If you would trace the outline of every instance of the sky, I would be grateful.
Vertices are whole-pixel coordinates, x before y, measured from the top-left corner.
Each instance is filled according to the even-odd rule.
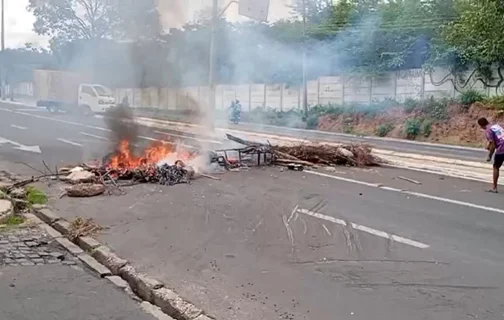
[[[39,46],[45,46],[47,43],[47,39],[36,34],[32,31],[33,27],[34,18],[32,14],[26,10],[29,0],[5,0],[5,42],[7,48],[24,47],[25,43],[29,42]]]
[[[26,10],[29,0],[5,0],[5,40],[7,48],[24,47],[25,43],[31,43],[35,46],[39,46],[43,47],[47,46],[48,39],[33,32],[33,23],[35,19],[33,15]],[[174,22],[164,26],[168,27],[172,24],[177,27],[181,25],[188,20],[194,19],[196,11],[203,9],[211,4],[211,0],[162,0],[170,8],[178,7],[184,12],[182,15],[176,14],[166,20]],[[292,0],[270,0],[270,5],[269,20],[272,21],[288,17],[290,13],[290,9],[287,6]],[[238,5],[234,3],[229,8],[226,13],[226,17],[232,21],[243,20],[247,18],[238,17]],[[177,19],[173,19],[176,15]]]

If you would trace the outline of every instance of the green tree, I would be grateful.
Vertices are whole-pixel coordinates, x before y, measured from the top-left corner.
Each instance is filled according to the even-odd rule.
[[[151,38],[158,35],[161,30],[160,21],[155,0],[130,1],[127,5],[122,0],[29,0],[28,10],[32,12],[36,18],[34,29],[37,34],[49,36],[52,42],[56,44],[67,41],[82,40],[94,40],[113,37],[128,40],[142,38]]]

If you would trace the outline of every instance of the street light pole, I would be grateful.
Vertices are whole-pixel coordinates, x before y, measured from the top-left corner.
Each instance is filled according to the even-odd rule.
[[[5,63],[5,27],[4,0],[1,0],[1,58],[0,56],[1,62],[1,70],[0,68],[1,76],[1,97],[4,101],[5,97],[5,72],[6,68]]]
[[[303,97],[303,105],[304,117],[306,121],[308,117],[308,96],[307,92],[306,69],[306,0],[302,0],[302,7],[303,5],[302,12],[303,27],[302,54],[302,75]]]
[[[213,0],[212,11],[211,31],[209,63],[209,102],[208,106],[209,112],[208,116],[210,117],[209,122],[210,127],[213,131],[213,124],[215,113],[216,87],[215,81],[216,75],[216,43],[215,45],[216,38],[218,14],[218,0]]]

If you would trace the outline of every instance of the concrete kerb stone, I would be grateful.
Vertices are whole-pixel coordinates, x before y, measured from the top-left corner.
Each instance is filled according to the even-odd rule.
[[[66,249],[74,255],[87,266],[101,277],[106,279],[128,294],[134,299],[140,302],[144,302],[155,305],[154,310],[160,310],[168,315],[166,319],[174,318],[178,320],[209,320],[213,319],[204,314],[202,310],[182,298],[173,291],[165,287],[163,283],[144,274],[136,271],[134,267],[128,264],[128,261],[123,259],[118,256],[108,247],[91,237],[80,237],[73,243],[61,234],[68,234],[70,225],[66,220],[62,219],[46,207],[40,207],[34,210],[35,214],[28,213],[24,216],[37,224],[47,233]],[[47,223],[51,221],[54,227],[61,229],[62,233],[57,231]],[[90,251],[90,255],[83,251]]]
[[[101,278],[104,278],[112,275],[111,271],[86,253],[81,253],[83,254],[78,255],[78,258],[91,269],[97,273],[98,273]]]
[[[159,320],[173,320],[173,318],[162,312],[162,310],[158,307],[148,302],[145,301],[140,304],[142,309],[146,312],[150,314],[154,317]]]
[[[132,289],[138,296],[144,300],[155,304],[153,292],[158,289],[159,289],[165,286],[161,282],[146,275],[142,273],[138,273],[135,268],[130,265],[126,265],[119,270],[119,275],[129,284]]]
[[[192,304],[184,300],[174,292],[167,288],[164,287],[153,291],[153,295],[154,299],[154,304],[160,307],[162,311],[171,316],[177,319],[190,320],[194,320],[198,317],[203,314],[202,310],[197,308]]]
[[[56,238],[55,241],[57,242],[73,255],[76,256],[80,255],[81,254],[85,252],[79,247],[66,238],[60,237],[61,238]]]
[[[49,225],[44,223],[39,225],[40,228],[51,237],[55,239],[63,237],[64,236]]]
[[[84,250],[87,251],[91,251],[101,246],[101,243],[99,242],[95,239],[91,237],[85,236],[81,237],[80,236],[77,240],[77,244]]]
[[[44,222],[37,217],[37,216],[32,213],[25,213],[24,216],[26,220],[30,223],[34,224],[35,225],[41,225],[46,223]]]
[[[51,226],[56,230],[64,235],[65,235],[69,234],[71,229],[71,225],[68,221],[60,219],[61,220],[58,220],[54,223]]]
[[[33,207],[36,216],[49,225],[51,225],[61,219],[58,216],[51,210],[45,207],[39,208],[41,207]]]
[[[99,262],[104,265],[111,270],[114,275],[119,275],[119,270],[128,264],[127,260],[122,259],[115,254],[109,247],[102,245],[92,250],[91,256]]]

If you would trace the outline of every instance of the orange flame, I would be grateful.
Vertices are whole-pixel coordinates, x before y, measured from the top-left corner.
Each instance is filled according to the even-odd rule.
[[[116,153],[109,159],[108,167],[112,169],[133,169],[148,165],[154,165],[166,159],[173,158],[176,160],[188,161],[195,157],[192,152],[179,148],[175,148],[174,144],[160,141],[155,141],[144,150],[140,156],[135,156],[128,140],[124,140],[119,143]]]

